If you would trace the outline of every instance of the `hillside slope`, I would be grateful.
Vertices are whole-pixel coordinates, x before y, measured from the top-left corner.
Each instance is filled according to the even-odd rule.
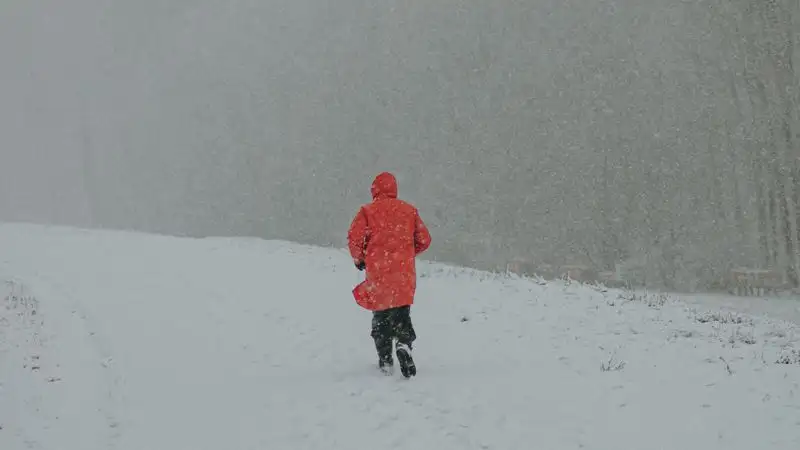
[[[222,449],[529,449],[800,449],[800,362],[792,349],[800,348],[796,325],[760,317],[709,312],[656,296],[624,300],[618,292],[600,292],[576,285],[546,284],[423,263],[416,305],[411,313],[419,336],[415,354],[420,375],[412,380],[379,376],[369,333],[370,315],[356,306],[349,293],[360,277],[342,251],[251,239],[184,239],[117,232],[103,232],[21,225],[0,225],[0,448],[61,450]]]

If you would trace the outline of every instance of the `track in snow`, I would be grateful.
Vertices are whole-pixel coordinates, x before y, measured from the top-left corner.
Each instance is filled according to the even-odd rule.
[[[443,450],[541,448],[554,449],[800,449],[800,365],[774,365],[777,356],[798,344],[795,325],[747,316],[744,324],[697,322],[695,313],[679,303],[650,308],[641,302],[623,303],[614,294],[555,283],[544,285],[422,263],[418,297],[411,313],[419,336],[414,352],[420,374],[410,381],[378,375],[369,331],[370,315],[356,306],[349,294],[358,277],[345,253],[287,243],[242,239],[188,239],[3,224],[0,228],[0,277],[37,300],[37,323],[10,308],[0,310],[0,448],[7,449],[314,449],[434,448]],[[42,366],[34,371],[22,367],[36,353]],[[620,369],[603,371],[601,364]]]

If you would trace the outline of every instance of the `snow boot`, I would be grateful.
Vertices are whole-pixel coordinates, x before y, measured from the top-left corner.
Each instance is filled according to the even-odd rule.
[[[409,345],[397,342],[396,348],[397,358],[400,364],[401,373],[405,378],[409,378],[416,375],[416,368],[411,353],[411,348]]]
[[[381,372],[385,375],[390,376],[394,374],[394,365],[391,357],[387,359],[379,359],[378,367]]]

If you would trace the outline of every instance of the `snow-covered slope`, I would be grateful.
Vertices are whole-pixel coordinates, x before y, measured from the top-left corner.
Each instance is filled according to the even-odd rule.
[[[534,282],[422,263],[417,302],[411,314],[419,335],[415,355],[420,375],[412,380],[379,376],[369,332],[370,316],[354,304],[349,292],[360,277],[342,251],[250,239],[182,239],[126,233],[89,231],[21,225],[1,225],[0,240],[0,449],[92,450],[375,449],[681,449],[800,449],[800,364],[775,364],[781,356],[791,362],[798,344],[797,327],[787,322],[695,310],[658,296],[622,299],[619,294],[559,283],[539,285]]]

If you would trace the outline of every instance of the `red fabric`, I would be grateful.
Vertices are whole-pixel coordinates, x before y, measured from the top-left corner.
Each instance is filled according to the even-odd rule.
[[[348,246],[354,263],[365,261],[367,278],[352,291],[358,304],[368,310],[377,311],[413,304],[416,287],[415,257],[429,248],[432,236],[413,205],[397,198],[397,181],[391,173],[385,172],[378,175],[373,182],[371,190],[373,201],[361,207],[352,222],[348,232]]]

